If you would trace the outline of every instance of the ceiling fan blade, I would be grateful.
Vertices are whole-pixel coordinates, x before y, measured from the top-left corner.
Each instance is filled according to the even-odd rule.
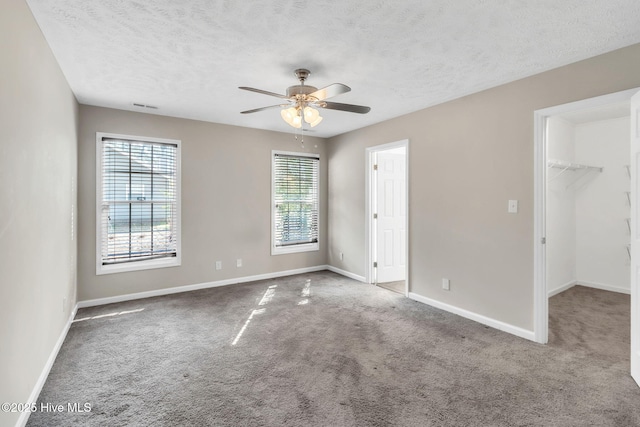
[[[363,114],[368,113],[371,109],[370,107],[357,105],[340,103],[330,102],[324,102],[318,103],[318,107],[328,109],[338,110],[356,113]]]
[[[343,84],[339,83],[334,83],[318,90],[308,95],[311,97],[317,98],[320,101],[351,91],[351,88]]]
[[[245,90],[249,91],[263,94],[277,97],[279,98],[288,99],[288,97],[284,95],[279,94],[263,90],[249,87],[239,87],[239,89]]]
[[[242,111],[241,114],[246,114],[253,113],[265,110],[276,108],[280,108],[288,105],[284,104],[282,105],[275,105],[264,107],[254,109],[250,110]]]

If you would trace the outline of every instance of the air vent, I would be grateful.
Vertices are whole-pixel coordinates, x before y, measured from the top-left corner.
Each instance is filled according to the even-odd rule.
[[[157,106],[153,106],[144,104],[136,103],[131,104],[136,107],[142,108],[157,109],[159,108]]]

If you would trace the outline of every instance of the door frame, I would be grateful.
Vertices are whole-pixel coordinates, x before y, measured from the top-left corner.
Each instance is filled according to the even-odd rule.
[[[547,152],[546,148],[547,140],[547,119],[552,116],[585,109],[601,107],[610,104],[630,100],[631,96],[638,92],[640,87],[628,90],[591,98],[534,111],[534,252],[534,341],[545,345],[548,341],[548,296],[546,278],[546,249],[544,241],[546,237],[546,204]]]
[[[410,264],[409,248],[409,143],[408,139],[398,141],[365,148],[365,178],[366,188],[365,193],[366,197],[365,206],[365,242],[366,254],[365,277],[367,283],[374,284],[375,277],[375,273],[373,265],[374,253],[376,247],[375,240],[375,223],[373,220],[373,215],[374,205],[376,198],[373,192],[375,188],[373,184],[375,179],[373,166],[376,153],[396,148],[405,148],[405,208],[406,216],[405,239],[405,252],[406,256],[405,273],[405,286],[404,295],[408,297],[409,289],[409,262]]]

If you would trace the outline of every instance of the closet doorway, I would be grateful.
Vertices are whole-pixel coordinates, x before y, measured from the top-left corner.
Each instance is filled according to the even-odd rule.
[[[630,290],[630,127],[629,100],[588,110],[570,112],[551,116],[547,119],[546,237],[547,293],[551,297],[577,285],[628,294]]]
[[[536,136],[535,187],[535,335],[538,342],[591,352],[595,355],[626,360],[631,355],[632,376],[638,381],[637,366],[640,356],[635,336],[640,330],[640,319],[637,315],[638,284],[634,273],[638,272],[638,253],[634,255],[635,231],[634,221],[638,217],[634,204],[638,198],[636,183],[632,183],[639,157],[632,148],[640,141],[640,109],[632,115],[633,105],[640,101],[640,96],[631,98],[639,89],[627,91],[542,110],[535,113]]]
[[[368,253],[367,282],[372,283],[395,292],[408,296],[408,264],[407,260],[408,244],[408,140],[368,148],[365,153],[368,167],[367,180],[367,237]]]

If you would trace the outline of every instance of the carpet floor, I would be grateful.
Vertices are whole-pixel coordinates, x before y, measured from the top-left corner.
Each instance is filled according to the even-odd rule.
[[[612,363],[630,364],[630,295],[607,291],[581,286],[575,286],[549,299],[549,341],[548,345],[554,347]]]
[[[583,351],[573,348],[580,334],[562,336],[560,320],[551,345],[539,345],[411,300],[392,292],[348,279],[328,271],[127,302],[79,310],[39,398],[38,404],[90,403],[90,412],[36,412],[31,415],[28,426],[545,426],[640,426],[640,390],[629,376],[629,362],[585,345]],[[600,319],[597,326],[575,319],[582,329],[607,328],[607,319]]]

